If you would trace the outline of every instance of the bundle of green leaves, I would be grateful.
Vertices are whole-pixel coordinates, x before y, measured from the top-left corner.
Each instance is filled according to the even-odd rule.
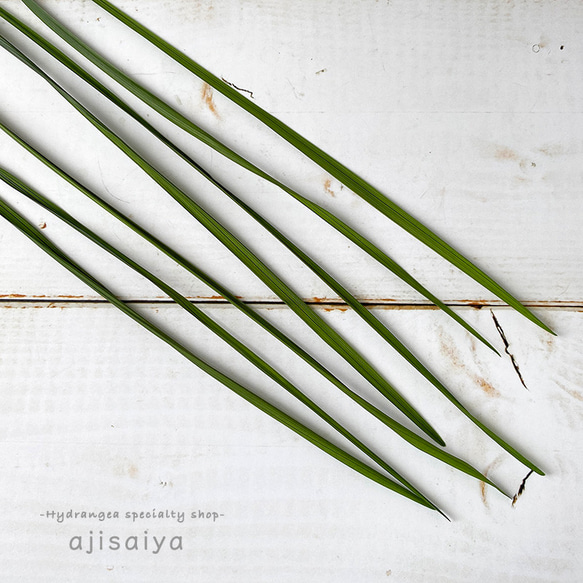
[[[119,134],[62,87],[37,63],[1,35],[0,45],[36,73],[198,221],[285,303],[308,326],[430,439],[425,439],[355,392],[291,338],[237,297],[235,293],[79,182],[6,125],[0,123],[0,128],[31,154],[80,192],[198,278],[298,355],[328,381],[405,440],[422,451],[504,492],[476,468],[445,450],[445,442],[425,418],[395,389],[363,354],[331,326],[247,245],[130,145]],[[422,492],[330,414],[306,395],[279,371],[160,278],[127,256],[10,171],[0,168],[0,179],[24,196],[34,201],[154,284],[164,293],[289,393],[295,397],[373,461],[382,472],[333,443],[230,377],[213,367],[118,297],[4,201],[0,201],[0,214],[63,266],[78,277],[107,301],[179,352],[186,358],[252,404],[365,477],[431,509],[441,512]],[[380,212],[547,332],[554,333],[510,293],[442,239],[359,176],[262,108],[106,0],[92,0],[195,75],[263,123]],[[257,211],[224,185],[194,158],[163,135],[140,114],[46,38],[0,6],[0,17],[136,121],[167,148],[200,173],[265,229],[331,288],[358,315],[459,410],[504,449],[534,472],[544,476],[543,471],[472,414],[382,321],[363,305],[307,252],[294,243]],[[330,211],[307,198],[249,161],[120,70],[63,25],[35,0],[21,0],[46,25],[68,44],[149,107],[229,160],[285,191],[430,301],[491,350],[496,349],[477,331],[364,235],[347,224]]]

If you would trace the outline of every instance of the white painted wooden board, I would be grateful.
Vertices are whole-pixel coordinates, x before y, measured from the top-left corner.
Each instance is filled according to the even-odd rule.
[[[542,465],[548,476],[531,476],[514,509],[504,496],[410,448],[354,407],[263,334],[255,335],[252,344],[274,360],[313,397],[327,406],[451,514],[452,523],[357,476],[236,397],[110,308],[66,303],[37,307],[12,302],[2,309],[1,362],[3,389],[0,486],[5,500],[0,533],[4,581],[179,581],[335,581],[464,582],[469,580],[507,582],[576,581],[583,566],[581,556],[582,403],[580,354],[583,345],[581,313],[574,310],[548,310],[544,312],[561,334],[555,339],[531,330],[529,324],[508,310],[496,309],[529,390],[520,383],[508,359],[498,359],[436,321],[434,311],[380,309],[376,313],[406,337],[466,404]],[[513,493],[524,477],[525,469],[480,434],[434,390],[369,338],[352,313],[337,309],[323,314],[369,353],[371,357],[432,420],[454,453],[475,464]],[[144,308],[145,313],[171,325],[192,346],[265,394],[320,427],[252,370],[170,306]],[[126,551],[70,551],[70,539],[83,535],[86,550],[90,533],[126,538],[149,532],[150,550]],[[225,514],[216,519],[126,519],[124,514],[155,510]],[[70,511],[119,511],[119,519],[66,519],[61,523],[42,514]],[[307,342],[354,387],[375,398],[349,371],[315,342]],[[239,334],[248,328],[232,307],[209,308]],[[152,552],[152,536],[183,537],[183,550]],[[300,333],[283,308],[261,311],[296,335]],[[489,311],[466,311],[473,324],[494,328]]]
[[[284,2],[160,2],[137,0],[119,4],[226,80],[251,91],[255,100],[357,171],[456,246],[527,302],[577,303],[582,297],[580,223],[582,79],[580,73],[582,11],[578,3],[476,2],[462,8],[457,3],[365,2],[303,2],[300,7]],[[89,3],[59,1],[46,6],[127,71],[166,98],[174,106],[267,169],[362,230],[445,300],[459,302],[494,299],[489,295],[398,228],[219,95],[208,95],[194,77]],[[76,176],[184,252],[224,278],[238,295],[255,299],[274,297],[181,209],[47,85],[8,54],[2,53],[2,118],[50,153]],[[421,298],[285,194],[237,169],[153,115],[149,118],[201,159],[243,198],[257,206],[298,243],[313,250],[317,258],[362,299],[417,302]],[[145,152],[151,153],[176,181],[278,266],[285,262],[283,273],[304,297],[331,298],[333,293],[254,225],[198,176],[164,152],[131,122],[41,54],[47,70],[99,111]],[[3,164],[95,224],[105,233],[145,256],[194,298],[214,295],[127,235],[2,135]],[[14,235],[2,228],[3,246],[14,259],[3,261],[0,294],[93,296],[85,288],[47,267],[39,279],[40,257],[22,253]],[[120,292],[131,298],[147,298],[157,293],[131,278]],[[30,216],[58,238],[59,224],[42,212],[30,209]],[[6,0],[1,4],[38,26],[25,7],[15,0]],[[24,48],[29,46],[2,22],[0,30]],[[108,265],[103,271],[116,278],[118,271]]]
[[[436,257],[240,111],[86,1],[46,0],[43,4],[139,80],[254,161],[361,230],[452,305],[486,303],[482,309],[456,308],[501,351],[505,350],[489,309],[496,313],[528,389],[523,387],[507,354],[498,359],[436,310],[422,309],[423,300],[284,195],[212,154],[153,114],[148,118],[184,146],[334,273],[358,297],[388,306],[374,310],[466,404],[544,468],[547,477],[531,476],[515,508],[502,495],[413,451],[337,394],[305,366],[232,308],[218,303],[204,308],[282,370],[423,488],[453,518],[451,523],[357,476],[250,407],[106,304],[86,302],[97,297],[7,224],[0,223],[0,457],[0,490],[6,505],[1,516],[2,581],[369,581],[423,582],[428,581],[578,581],[583,568],[580,484],[583,471],[581,324],[583,297],[581,229],[582,7],[578,2],[349,2],[191,1],[115,0],[119,5],[223,78],[253,93],[253,99],[354,169],[460,249],[527,303],[559,334],[551,338]],[[2,51],[0,117],[95,190],[198,263],[248,301],[272,302],[275,298],[44,83]],[[0,184],[0,197],[15,204],[53,239],[104,278],[121,297],[142,301],[138,307],[202,354],[323,432],[331,434],[237,357],[160,298],[160,293]],[[452,451],[493,477],[514,494],[527,472],[480,433],[343,307],[322,306],[317,310],[356,344],[434,423]],[[128,140],[153,157],[175,180],[264,256],[304,297],[335,301],[333,293],[188,169],[163,152],[144,133],[0,22],[0,32],[36,58],[65,86],[114,123]],[[216,300],[213,293],[96,210],[6,138],[0,135],[0,163],[42,191],[194,299]],[[381,406],[384,402],[281,306],[263,303],[260,312],[282,326],[351,385]],[[97,550],[99,531],[107,538],[139,536],[140,551]],[[58,521],[46,513],[68,511],[119,511],[118,519],[81,518]],[[185,519],[125,519],[125,512],[185,511]],[[44,31],[18,0],[1,0],[0,5]],[[70,540],[82,535],[84,550],[71,551]],[[183,550],[168,549],[171,537],[182,537]],[[94,552],[86,553],[90,530],[95,538]],[[153,537],[168,537],[157,554]],[[211,518],[189,518],[200,510]],[[142,549],[146,529],[150,548]]]

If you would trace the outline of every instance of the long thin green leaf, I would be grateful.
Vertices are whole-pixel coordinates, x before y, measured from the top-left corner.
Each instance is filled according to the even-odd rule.
[[[437,510],[431,503],[367,465],[310,429],[234,380],[198,357],[191,351],[157,327],[153,323],[120,300],[107,288],[77,264],[53,244],[27,221],[0,199],[0,214],[58,262],[113,305],[146,329],[169,345],[198,367],[233,391],[247,401],[336,459],[364,476],[401,495],[433,510]]]
[[[47,210],[100,247],[151,282],[180,306],[260,370],[315,413],[383,469],[399,481],[407,488],[430,504],[435,505],[413,485],[383,459],[337,421],[268,363],[176,290],[103,239],[72,216],[59,206],[0,166],[0,179],[17,191]]]
[[[238,299],[209,276],[197,268],[182,256],[163,243],[122,213],[117,210],[49,160],[6,126],[0,123],[0,128],[32,154],[78,190],[115,217],[158,249],[166,254],[221,295],[278,339],[319,372],[349,397],[415,447],[451,466],[467,474],[491,485],[502,492],[501,489],[468,463],[444,451],[408,429],[361,397],[349,388],[292,340],[257,313],[250,309],[248,305]]]
[[[534,314],[487,274],[420,222],[362,178],[278,119],[248,99],[182,52],[106,0],[92,0],[97,4],[157,47],[204,81],[262,122],[354,192],[386,216],[472,278],[527,318],[551,334],[556,334]],[[52,26],[33,6],[33,0],[23,0],[47,25]]]
[[[309,308],[293,290],[261,261],[258,257],[211,215],[196,203],[134,150],[108,127],[66,91],[32,61],[0,35],[0,44],[45,80],[104,135],[131,159],[233,253],[310,327],[356,370],[424,432],[441,445],[445,445],[441,437],[429,423],[377,370],[316,312]]]
[[[361,234],[342,221],[332,213],[296,192],[250,163],[220,142],[112,65],[79,39],[42,9],[31,4],[29,7],[65,40],[119,83],[178,126],[225,156],[249,170],[276,185],[319,216],[376,260],[436,305],[492,350],[497,352],[489,342],[450,308],[435,296],[398,264]],[[120,104],[116,96],[111,97],[111,92],[94,80],[88,80],[88,74],[61,52],[50,47],[48,42],[24,25],[17,23],[14,17],[10,15],[3,17],[67,66],[123,109],[149,130],[152,126]],[[204,170],[194,162],[196,168],[231,198],[236,199]],[[166,144],[186,161],[191,164],[190,158],[164,140]]]

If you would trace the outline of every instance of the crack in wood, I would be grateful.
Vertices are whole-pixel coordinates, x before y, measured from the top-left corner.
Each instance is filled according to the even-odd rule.
[[[80,303],[107,303],[107,301],[97,297],[54,295],[56,296],[19,294],[13,293],[11,294],[0,294],[0,304],[17,302],[52,303],[56,302],[63,303],[71,302]],[[360,303],[370,308],[383,308],[413,310],[440,310],[433,304],[429,303],[400,301],[384,299],[361,299]],[[528,307],[537,307],[543,309],[575,310],[583,311],[583,303],[577,304],[570,302],[563,304],[538,302],[540,303],[524,304]],[[347,304],[341,300],[333,298],[304,299],[306,304],[312,305],[337,307],[341,309],[346,308]],[[160,297],[138,297],[123,301],[143,304],[174,303],[170,298]],[[223,299],[205,296],[191,296],[187,298],[195,304],[203,303],[224,304],[229,302]],[[237,297],[247,304],[254,304],[285,305],[281,300],[269,298],[261,299],[250,299],[246,300],[240,296]],[[448,307],[473,308],[470,304],[454,301],[445,303]],[[505,307],[495,304],[486,304],[479,307]]]
[[[509,357],[515,371],[518,376],[521,383],[527,391],[529,390],[525,382],[521,373],[517,362],[513,354],[509,350],[509,343],[506,337],[503,329],[495,315],[491,309],[490,311],[497,330],[503,342],[504,346],[504,351]]]

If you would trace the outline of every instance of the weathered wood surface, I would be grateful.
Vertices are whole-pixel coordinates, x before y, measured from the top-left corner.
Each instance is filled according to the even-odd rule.
[[[504,354],[498,359],[420,298],[287,196],[220,159],[151,114],[151,119],[330,269],[355,295],[376,305],[375,311],[472,410],[535,458],[549,475],[529,477],[515,506],[494,491],[414,452],[353,407],[301,363],[207,289],[86,202],[4,136],[0,136],[0,163],[55,200],[195,300],[212,301],[206,309],[323,403],[419,484],[453,519],[452,524],[351,473],[235,397],[105,304],[7,224],[0,224],[0,457],[3,469],[0,487],[4,500],[0,544],[11,551],[2,564],[3,581],[125,581],[283,581],[575,581],[582,570],[580,482],[582,478],[583,417],[581,197],[583,8],[576,2],[314,2],[115,1],[224,79],[253,93],[252,98],[357,171],[448,240],[535,309],[559,336],[551,337],[506,308],[249,118],[89,3],[51,0],[44,4],[131,73],[201,125],[363,231],[477,327]],[[90,187],[206,269],[305,345],[355,388],[382,404],[378,398],[225,250],[36,76],[1,52],[0,119],[23,134]],[[137,128],[0,22],[0,32],[33,55],[66,87],[96,109],[263,256],[305,298],[329,303],[316,309],[357,345],[439,428],[451,449],[515,494],[527,472],[487,440],[340,304],[331,291],[193,173],[171,158]],[[139,307],[208,358],[315,426],[320,426],[235,355],[163,300],[160,293],[1,184],[0,197],[14,203],[49,236],[105,279],[121,297],[141,301]],[[184,550],[75,552],[67,546],[73,536],[88,536],[90,530],[107,536],[183,536]],[[201,510],[225,514],[217,520],[65,520],[62,524],[40,514],[67,509],[95,511]],[[2,6],[43,30],[17,0],[2,0]],[[508,354],[492,316],[496,315],[508,343]]]
[[[253,92],[254,99],[354,169],[460,249],[527,302],[579,303],[583,295],[580,231],[581,203],[582,104],[580,8],[573,4],[477,2],[461,11],[446,1],[422,8],[412,3],[312,3],[295,12],[285,3],[168,3],[148,2],[121,3],[131,12],[222,77]],[[88,3],[48,2],[53,11],[137,79],[170,100],[171,104],[313,199],[330,208],[369,236],[449,302],[467,302],[493,299],[375,211],[242,112]],[[78,178],[228,282],[243,297],[258,299],[274,297],[181,209],[47,85],[8,54],[1,53],[5,81],[0,103],[3,119],[50,153]],[[153,114],[150,119],[180,142],[303,246],[308,247],[362,299],[417,302],[419,298],[288,196],[221,159]],[[215,212],[277,266],[286,261],[284,274],[304,297],[330,298],[333,293],[271,240],[217,191],[207,187],[202,178],[166,153],[142,131],[42,54],[47,70],[113,122],[196,198]],[[29,156],[1,135],[2,163],[59,200],[172,276],[192,298],[214,295],[132,239]],[[3,247],[9,257],[3,261],[0,293],[39,296],[87,295],[87,291],[20,245],[18,237],[3,227]],[[125,297],[145,299],[156,292],[119,272]],[[57,238],[59,223],[39,210],[29,210],[31,218],[48,226],[46,232]],[[36,22],[18,2],[7,0],[5,6]],[[5,23],[2,32],[27,47]],[[103,268],[113,278],[112,266]]]

